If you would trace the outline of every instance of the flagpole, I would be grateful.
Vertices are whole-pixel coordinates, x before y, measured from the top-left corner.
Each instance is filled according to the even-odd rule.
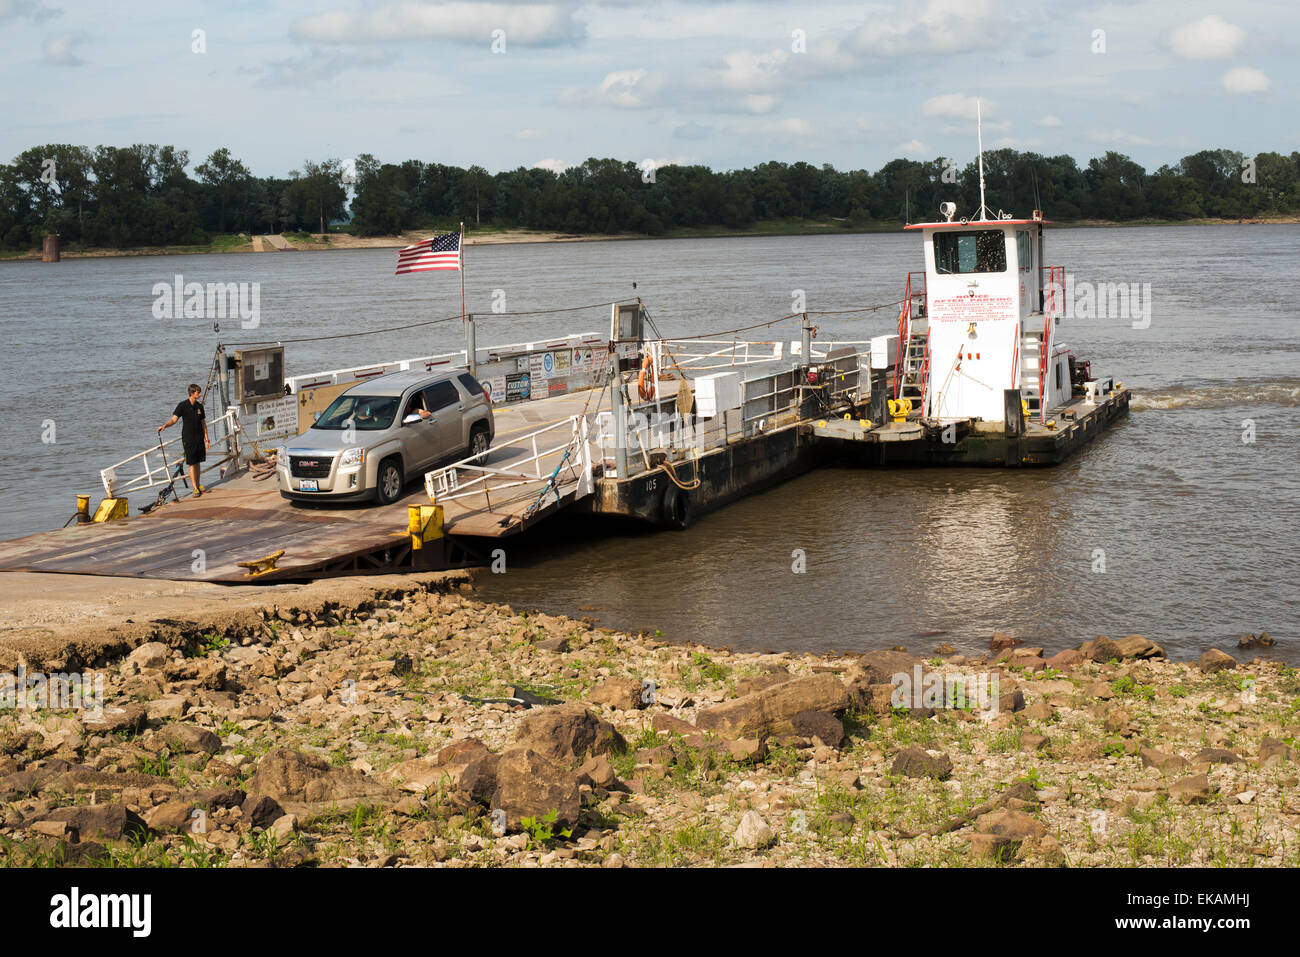
[[[475,330],[472,316],[467,316],[465,301],[465,271],[464,248],[464,225],[463,220],[460,224],[460,240],[458,253],[461,277],[462,297],[462,322],[466,337],[466,364],[471,374],[476,374],[476,361],[477,355]]]

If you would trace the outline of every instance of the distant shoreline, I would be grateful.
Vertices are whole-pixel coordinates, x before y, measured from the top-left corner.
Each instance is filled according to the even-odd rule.
[[[779,222],[738,230],[714,227],[672,230],[657,236],[635,233],[613,234],[581,234],[525,229],[506,229],[467,233],[465,246],[670,239],[739,238],[823,235],[860,235],[898,232],[905,223],[883,223],[848,229],[840,221],[794,224]],[[428,237],[435,230],[425,229],[397,235],[358,237],[345,233],[315,234],[294,234],[279,237],[289,248],[277,250],[270,243],[269,236],[222,237],[209,244],[190,246],[149,246],[120,249],[99,247],[81,248],[74,246],[61,250],[61,259],[102,258],[294,251],[320,251],[368,248],[400,248]],[[1055,222],[1057,228],[1083,228],[1159,226],[1279,225],[1300,223],[1300,215],[1248,219],[1140,220],[1129,221],[1081,220]],[[0,251],[0,262],[41,261],[39,249],[17,252]]]

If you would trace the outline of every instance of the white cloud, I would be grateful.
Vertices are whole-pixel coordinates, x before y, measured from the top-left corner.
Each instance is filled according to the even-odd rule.
[[[894,148],[895,152],[901,156],[907,156],[916,157],[929,155],[929,150],[927,146],[919,140],[914,139],[909,141],[899,144]]]
[[[811,134],[811,124],[803,118],[790,117],[766,124],[762,127],[762,131],[768,133],[803,137]]]
[[[926,116],[974,120],[977,114],[977,99],[958,93],[953,93],[929,98],[922,103],[922,114]],[[982,101],[980,108],[984,116],[991,112],[992,101]]]
[[[553,158],[546,158],[533,164],[535,168],[546,169],[558,174],[571,167],[572,164]]]
[[[1174,55],[1186,59],[1222,59],[1232,56],[1245,39],[1245,31],[1214,14],[1175,29],[1169,36],[1169,45]]]
[[[543,137],[543,131],[534,129],[523,129],[513,133],[513,138],[517,140],[524,141],[536,140]]]
[[[59,66],[79,66],[85,63],[76,53],[74,48],[84,40],[83,36],[79,34],[69,33],[47,38],[43,46],[43,52],[46,61]]]
[[[1038,120],[1038,125],[1046,127],[1059,127],[1063,126],[1063,121],[1058,117],[1049,113]]]
[[[1106,131],[1093,131],[1087,134],[1090,140],[1108,146],[1132,146],[1151,145],[1152,140],[1117,129]]]
[[[1247,66],[1238,66],[1233,68],[1219,78],[1219,82],[1223,84],[1223,88],[1230,93],[1262,93],[1269,88],[1268,78],[1258,70]]]
[[[438,3],[407,0],[375,7],[365,12],[333,11],[300,18],[292,23],[289,32],[293,38],[317,43],[340,44],[445,38],[482,45],[486,51],[494,39],[493,31],[503,30],[507,56],[511,43],[543,46],[577,42],[585,36],[585,26],[573,16],[575,9],[568,5],[537,3],[512,4],[454,0]]]
[[[988,0],[907,0],[898,9],[871,8],[868,12],[863,25],[853,32],[843,45],[845,52],[855,55],[897,57],[920,53],[939,54],[963,52],[990,46],[1003,37],[1010,21],[1007,11],[996,17]]]

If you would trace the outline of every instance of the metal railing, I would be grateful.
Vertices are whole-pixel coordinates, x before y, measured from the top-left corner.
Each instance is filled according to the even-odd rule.
[[[519,445],[526,446],[494,465],[485,464],[486,455],[471,456],[427,473],[425,477],[426,491],[432,504],[441,504],[475,495],[483,495],[490,509],[493,494],[554,479],[556,491],[575,482],[576,499],[594,491],[588,421],[586,416],[573,415],[512,441],[507,451]],[[536,494],[535,487],[525,496],[505,496],[496,503],[502,505]],[[561,457],[560,468],[544,465],[543,460],[555,456]]]
[[[175,448],[171,457],[167,456],[167,448],[182,442],[183,435],[177,436],[101,470],[100,476],[106,497],[112,498],[169,484],[176,479],[179,465],[181,478],[185,474],[183,448]],[[226,465],[239,459],[238,437],[240,430],[237,407],[228,407],[224,415],[210,423],[208,428],[219,434],[209,434],[213,446],[225,441],[227,447],[224,456],[210,463],[204,462],[204,469],[218,468],[224,477]],[[123,476],[118,473],[129,469],[131,474]]]

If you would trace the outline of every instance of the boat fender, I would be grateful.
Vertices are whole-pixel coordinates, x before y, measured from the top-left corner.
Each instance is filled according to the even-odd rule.
[[[661,514],[661,520],[664,527],[674,530],[684,530],[693,522],[693,504],[689,492],[670,483],[665,491],[662,503]]]

